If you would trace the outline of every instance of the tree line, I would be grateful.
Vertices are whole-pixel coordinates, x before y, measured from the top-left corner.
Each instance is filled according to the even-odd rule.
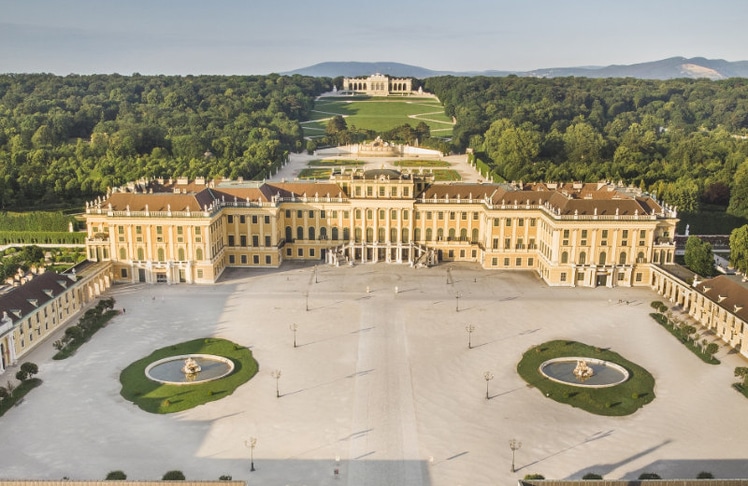
[[[330,79],[295,76],[147,76],[95,75],[8,74],[0,76],[0,208],[31,208],[61,202],[74,204],[105,192],[109,188],[143,177],[220,177],[261,179],[277,168],[291,151],[301,151],[304,147],[300,121],[308,118],[315,96],[332,88]]]
[[[697,212],[703,203],[725,206],[731,214],[748,217],[748,79],[730,79],[721,81],[681,79],[667,80],[563,78],[538,79],[512,76],[499,78],[444,76],[424,80],[425,88],[438,96],[445,106],[446,114],[456,118],[453,143],[454,149],[460,151],[470,147],[501,179],[533,181],[594,181],[606,179],[639,186],[687,212]]]

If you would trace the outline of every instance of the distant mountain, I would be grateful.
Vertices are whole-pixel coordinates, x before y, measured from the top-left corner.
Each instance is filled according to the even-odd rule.
[[[469,71],[465,72],[447,71],[437,71],[411,65],[391,62],[326,62],[288,72],[282,74],[289,75],[298,74],[319,77],[345,77],[366,76],[375,73],[380,73],[400,77],[411,77],[421,79],[437,76],[451,75],[456,76],[503,76],[514,75],[526,77],[579,77],[598,78],[629,77],[643,79],[706,78],[715,80],[736,77],[748,77],[748,61],[740,61],[732,62],[719,59],[713,60],[698,57],[694,58],[674,57],[657,61],[628,65],[613,65],[601,67],[582,67],[548,68],[526,71]]]

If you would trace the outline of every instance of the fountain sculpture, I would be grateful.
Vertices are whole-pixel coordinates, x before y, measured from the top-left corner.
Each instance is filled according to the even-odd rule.
[[[185,358],[184,365],[182,371],[185,375],[189,376],[193,376],[200,372],[201,368],[199,364],[191,357]]]
[[[589,366],[585,360],[578,360],[575,368],[573,371],[574,376],[580,381],[584,382],[590,378],[594,375],[594,370]]]

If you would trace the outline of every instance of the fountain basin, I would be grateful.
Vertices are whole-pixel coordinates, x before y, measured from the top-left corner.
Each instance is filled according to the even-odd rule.
[[[592,388],[598,388],[611,387],[624,382],[629,378],[630,374],[625,368],[615,363],[608,361],[584,357],[562,357],[549,360],[542,363],[539,368],[540,373],[548,379],[556,382],[579,387]],[[586,362],[587,366],[592,369],[593,374],[587,378],[581,380],[573,373],[579,362]]]
[[[234,363],[229,359],[221,356],[205,354],[190,354],[186,355],[173,356],[156,361],[148,365],[145,369],[145,375],[150,379],[160,383],[174,385],[187,385],[216,380],[231,374],[234,369]],[[187,359],[193,359],[199,366],[200,371],[196,373],[185,373],[183,369]]]

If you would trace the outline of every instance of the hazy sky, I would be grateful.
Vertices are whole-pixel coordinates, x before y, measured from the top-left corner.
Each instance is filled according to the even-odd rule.
[[[530,70],[538,68],[640,63],[675,56],[717,58],[731,61],[748,60],[748,0],[363,0],[0,0],[0,72],[18,72],[154,74],[263,74],[288,71],[326,61],[395,61],[436,70]]]

